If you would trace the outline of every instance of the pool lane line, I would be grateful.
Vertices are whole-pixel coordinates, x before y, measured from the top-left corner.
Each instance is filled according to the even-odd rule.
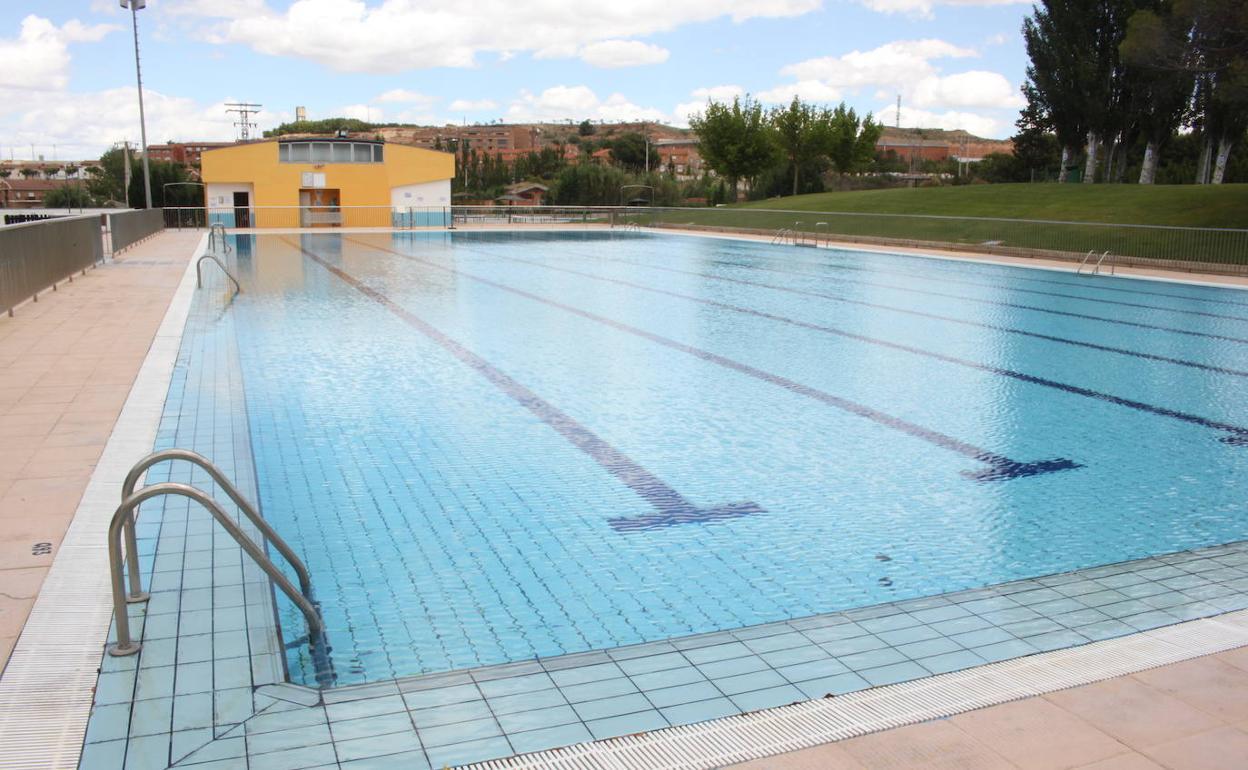
[[[306,256],[350,286],[374,301],[445,350],[532,413],[592,459],[651,506],[655,512],[640,516],[608,519],[610,526],[618,532],[632,532],[689,523],[701,523],[765,512],[757,503],[745,501],[704,508],[696,506],[660,478],[528,388],[458,342],[410,312],[383,294],[308,249],[283,238],[286,243],[296,247]]]
[[[840,278],[833,281],[868,286],[987,305],[1011,308],[1145,329],[1218,340],[1240,344],[1248,344],[1248,339],[1214,333],[1189,330],[1147,323],[1029,305],[966,296],[865,280]],[[809,279],[828,279],[828,276],[808,272],[794,271],[746,264],[738,262],[717,259],[711,260],[712,264],[797,276]]]
[[[1146,304],[1068,294],[1058,292],[1012,287],[998,283],[971,281],[899,270],[888,270],[878,271],[856,266],[836,263],[831,261],[813,262],[806,260],[799,260],[800,264],[830,269],[872,274],[882,272],[929,281],[1007,291],[1066,299],[1147,310],[1205,317],[1241,322],[1248,322],[1248,317],[1197,310],[1170,308]],[[766,254],[768,259],[779,259],[775,255]]]
[[[1083,467],[1071,460],[1062,458],[1032,462],[1021,462],[872,408],[737,361],[588,311],[460,270],[444,266],[407,253],[343,237],[346,240],[371,249],[390,253],[429,267],[469,279],[604,325],[780,387],[911,436],[985,464],[988,468],[960,473],[965,477],[979,482],[1006,480]],[[611,522],[627,522],[633,519],[615,519]]]
[[[1185,422],[1229,434],[1219,438],[1221,442],[1237,445],[1248,445],[1248,428],[1218,421],[1166,407],[1151,404],[1013,370],[973,361],[909,345],[851,332],[845,330],[770,313],[756,309],[645,285],[626,280],[604,277],[581,271],[509,256],[493,255],[498,258],[681,299],[742,314],[749,315],[877,346],[900,351],[1085,397]]]
[[[692,271],[609,257],[586,254],[586,258],[608,261],[678,274],[712,279],[746,286],[759,287],[793,294],[894,312],[974,327],[1015,334],[1058,343],[1167,363],[1233,376],[1248,378],[1248,371],[1233,369],[1194,361],[1067,338],[1027,330],[958,318],[902,307],[871,302],[780,285],[716,275],[712,273]]]
[[[1086,279],[1097,279],[1142,282],[1137,278],[1126,276],[1111,276],[1097,274],[1083,276],[1075,281],[1067,281],[1026,276],[1009,276],[1030,283],[1041,283],[1089,290],[1171,298],[1197,302],[1223,304],[1248,308],[1248,302],[1187,295],[1164,292],[1145,291],[1141,289],[1096,285]],[[995,268],[993,275],[1006,276],[1004,271],[1037,272],[1033,267],[959,259],[955,260],[930,256],[887,252],[857,252],[839,247],[831,247],[825,250],[830,254],[847,255],[858,253],[868,253],[874,256],[888,257],[923,262],[923,266],[948,274],[967,274],[973,265]],[[901,270],[889,270],[895,274],[919,277],[926,277],[925,273]],[[801,264],[815,266],[826,266],[825,261],[795,260]],[[1227,291],[1238,291],[1231,287],[1212,286],[1204,288]]]

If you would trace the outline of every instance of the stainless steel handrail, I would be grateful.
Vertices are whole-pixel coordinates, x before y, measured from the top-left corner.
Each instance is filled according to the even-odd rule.
[[[1116,274],[1116,256],[1109,251],[1105,251],[1098,260],[1093,272],[1096,274],[1100,274],[1102,264],[1108,257],[1109,259],[1110,275]]]
[[[830,224],[825,221],[815,222],[814,230],[816,243],[817,246],[818,242],[819,227],[822,226],[826,228],[825,239],[825,245],[830,244],[831,240]]]
[[[218,265],[229,281],[233,282],[234,288],[234,296],[241,292],[241,286],[238,281],[229,271],[223,263],[215,256],[211,254],[205,254],[199,258],[196,265],[197,281],[197,288],[203,288],[202,277],[202,263],[206,260],[210,260]]]
[[[1085,256],[1080,262],[1079,266],[1077,268],[1077,274],[1082,274],[1082,271],[1094,254],[1094,250],[1089,250]]]
[[[200,503],[289,599],[300,609],[308,625],[310,646],[317,647],[324,640],[324,625],[313,601],[309,574],[302,562],[217,468],[196,452],[174,449],[155,453],[141,460],[128,475],[123,486],[123,499],[110,521],[108,536],[111,582],[117,641],[108,651],[112,656],[126,656],[138,652],[142,645],[131,638],[126,604],[148,600],[149,595],[142,591],[137,556],[137,545],[134,530],[134,511],[144,502],[160,495],[180,495]],[[165,482],[145,487],[136,492],[132,491],[139,477],[154,463],[177,459],[187,460],[207,470],[264,536],[288,561],[297,573],[302,590],[297,589],[260,548],[243,531],[211,496],[188,484]],[[130,593],[126,591],[124,571],[130,571]],[[123,565],[122,534],[126,537],[126,558]]]
[[[302,592],[310,597],[312,593],[310,574],[297,555],[245,498],[232,483],[212,462],[202,455],[190,450],[173,448],[155,452],[140,460],[130,471],[123,482],[122,495],[123,500],[132,495],[139,479],[149,468],[161,462],[181,460],[192,463],[208,473],[247,518],[290,564],[298,576]],[[132,589],[137,590],[137,555],[134,548],[133,516],[127,526],[128,545],[132,555],[129,565],[135,575],[131,576]]]
[[[226,228],[223,222],[212,222],[209,227],[209,249],[214,249],[219,236],[221,246],[223,253],[227,253],[231,250],[229,244],[226,238]]]
[[[791,228],[779,228],[774,232],[771,240],[771,244],[783,243],[785,237],[791,233]]]

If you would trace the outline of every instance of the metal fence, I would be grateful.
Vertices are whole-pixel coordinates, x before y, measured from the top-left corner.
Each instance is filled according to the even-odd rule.
[[[104,254],[99,215],[86,215],[13,225],[0,229],[0,311],[12,316],[14,307],[29,298],[38,301],[38,294],[49,288],[55,290],[56,285],[102,260]]]
[[[1248,275],[1248,229],[1178,227],[1020,219],[834,212],[725,207],[705,208],[590,206],[466,206],[393,208],[384,206],[311,207],[192,208],[164,209],[165,224],[170,227],[202,227],[216,221],[228,227],[289,228],[352,227],[356,228],[415,229],[433,227],[496,227],[580,225],[657,227],[752,233],[774,238],[779,242],[809,245],[841,241],[939,248],[1014,256],[1081,259],[1089,252],[1110,252],[1120,264]]]
[[[115,254],[165,228],[165,216],[160,208],[119,212],[108,214],[108,227],[111,239],[111,252]]]

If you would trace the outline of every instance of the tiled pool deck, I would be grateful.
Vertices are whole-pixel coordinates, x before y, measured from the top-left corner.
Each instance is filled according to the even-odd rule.
[[[1085,643],[1248,607],[1248,544],[1234,544],[942,596],[663,642],[322,691],[281,683],[270,629],[247,629],[247,619],[263,620],[266,606],[246,603],[238,549],[206,534],[159,534],[147,525],[143,541],[156,546],[153,600],[133,613],[143,627],[144,648],[137,658],[106,658],[80,767],[87,768],[358,768],[393,764],[414,768],[455,765],[699,721],[929,676],[1023,655]],[[162,530],[174,524],[178,533],[206,530],[207,520],[196,512],[166,511]]]
[[[143,512],[139,534],[145,583],[153,590],[150,603],[129,607],[144,649],[129,659],[104,656],[80,765],[84,768],[288,768],[443,767],[683,724],[960,670],[981,664],[1123,635],[1248,607],[1248,542],[1222,546],[952,594],[724,632],[499,666],[319,691],[284,683],[284,655],[274,625],[270,586],[204,512],[181,501]],[[253,501],[256,496],[238,381],[205,387],[188,363],[190,340],[234,335],[218,308],[190,319],[205,326],[185,339],[156,439],[156,447],[183,446],[209,455]],[[160,467],[149,480],[207,481],[202,474]],[[214,344],[216,355],[232,355],[230,344]]]

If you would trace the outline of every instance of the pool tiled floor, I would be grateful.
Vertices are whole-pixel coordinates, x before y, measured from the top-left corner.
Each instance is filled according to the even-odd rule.
[[[919,678],[1248,607],[1248,544],[1233,544],[941,596],[667,641],[321,691],[283,683],[273,629],[263,627],[272,610],[263,602],[248,604],[248,577],[233,546],[203,534],[212,548],[185,550],[199,519],[197,512],[166,510],[157,536],[150,521],[141,535],[156,544],[152,602],[133,611],[146,645],[138,658],[106,658],[81,768],[127,767],[282,768],[359,767],[402,758],[404,768],[451,766],[700,721]],[[188,574],[220,578],[212,587],[185,587]]]

